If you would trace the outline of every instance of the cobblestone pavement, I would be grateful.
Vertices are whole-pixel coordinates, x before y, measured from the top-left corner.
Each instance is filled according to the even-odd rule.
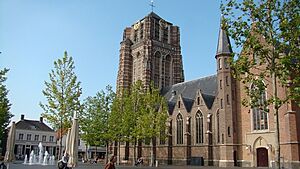
[[[252,168],[233,167],[231,168],[222,168],[210,166],[168,166],[148,167],[150,166],[141,166],[135,167],[137,166],[132,166],[118,165],[120,166],[116,166],[116,169],[158,169],[254,169]],[[58,169],[56,165],[45,165],[47,166],[39,165],[25,165],[21,163],[23,162],[15,162],[11,164],[9,164],[9,169]],[[104,168],[103,164],[89,164],[79,163],[78,167],[74,168],[77,169],[104,169]]]

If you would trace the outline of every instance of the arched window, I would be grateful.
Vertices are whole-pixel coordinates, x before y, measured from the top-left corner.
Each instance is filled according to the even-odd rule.
[[[203,115],[199,110],[196,114],[196,118],[195,116],[196,122],[196,142],[197,144],[202,143],[203,143],[203,133],[204,135],[203,128]]]
[[[268,129],[268,113],[263,110],[264,109],[257,107],[255,107],[251,109],[252,111],[252,116],[253,130],[264,130]],[[263,91],[259,91],[260,95],[259,99],[257,100],[256,105],[260,105],[262,108],[266,101],[266,93],[264,89]],[[256,94],[257,90],[259,90],[256,86],[252,84],[251,87],[251,91],[255,92]]]
[[[172,85],[170,83],[171,66],[171,56],[169,55],[166,56],[165,67],[165,87]]]
[[[183,144],[183,119],[181,114],[178,114],[176,121],[177,123],[177,144]]]
[[[229,68],[228,62],[227,58],[224,58],[224,65],[226,69]]]
[[[161,54],[160,52],[156,52],[153,59],[153,64],[152,66],[153,78],[154,85],[157,89],[159,86],[160,70],[160,64]]]

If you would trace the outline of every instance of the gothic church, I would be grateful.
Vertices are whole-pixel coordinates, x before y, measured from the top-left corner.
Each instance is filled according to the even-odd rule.
[[[257,167],[270,167],[274,166],[275,154],[274,144],[275,140],[273,112],[267,113],[257,109],[242,106],[241,101],[247,96],[243,89],[243,84],[232,77],[227,60],[230,56],[232,51],[229,39],[225,31],[220,28],[216,53],[215,57],[217,70],[215,75],[184,82],[184,75],[180,43],[180,28],[166,21],[156,14],[152,12],[145,17],[124,30],[120,51],[119,67],[117,81],[117,91],[128,87],[140,79],[144,85],[149,85],[153,80],[155,87],[160,89],[167,100],[169,108],[168,131],[168,136],[166,141],[157,140],[154,145],[155,159],[162,165],[211,165],[223,167],[232,166]],[[280,122],[281,158],[284,166],[288,168],[298,168],[300,164],[300,109],[292,101],[281,107],[279,114]],[[144,144],[139,144],[138,155],[147,160],[149,156],[151,147]],[[133,159],[132,150],[126,152],[126,145],[121,145],[120,155],[122,159]],[[279,95],[285,95],[285,89],[278,85],[280,89]],[[266,94],[262,94],[262,99],[266,98],[271,89],[266,89]],[[270,82],[266,79],[265,83]]]

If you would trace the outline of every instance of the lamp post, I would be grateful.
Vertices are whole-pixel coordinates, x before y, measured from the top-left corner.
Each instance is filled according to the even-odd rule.
[[[167,162],[169,166],[170,165],[172,164],[172,120],[173,119],[169,118],[166,123],[167,129],[168,145],[168,158]]]
[[[211,166],[213,165],[213,152],[212,137],[212,125],[211,118],[212,114],[209,113],[207,116],[207,132],[206,132],[208,139],[208,165]]]
[[[187,161],[187,165],[190,165],[191,161],[191,135],[190,122],[190,118],[191,120],[190,116],[187,116],[186,119],[186,133],[185,133],[187,141],[186,146],[186,153]]]

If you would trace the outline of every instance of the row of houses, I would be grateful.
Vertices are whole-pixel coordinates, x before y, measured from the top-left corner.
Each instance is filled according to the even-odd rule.
[[[39,150],[38,146],[41,141],[43,149],[51,155],[58,157],[59,148],[60,144],[60,141],[62,141],[62,150],[66,149],[65,148],[66,142],[66,134],[64,131],[62,139],[59,138],[60,133],[55,131],[46,124],[44,122],[42,117],[38,120],[33,120],[25,119],[25,115],[22,113],[20,120],[16,124],[15,146],[14,151],[17,160],[24,160],[25,156],[29,157],[32,150],[34,154],[38,154]],[[90,146],[86,144],[83,140],[78,140],[78,154],[79,158],[94,158],[96,154],[96,156],[100,157],[104,157],[105,153],[105,148],[99,147]],[[5,146],[1,153],[5,152]]]

